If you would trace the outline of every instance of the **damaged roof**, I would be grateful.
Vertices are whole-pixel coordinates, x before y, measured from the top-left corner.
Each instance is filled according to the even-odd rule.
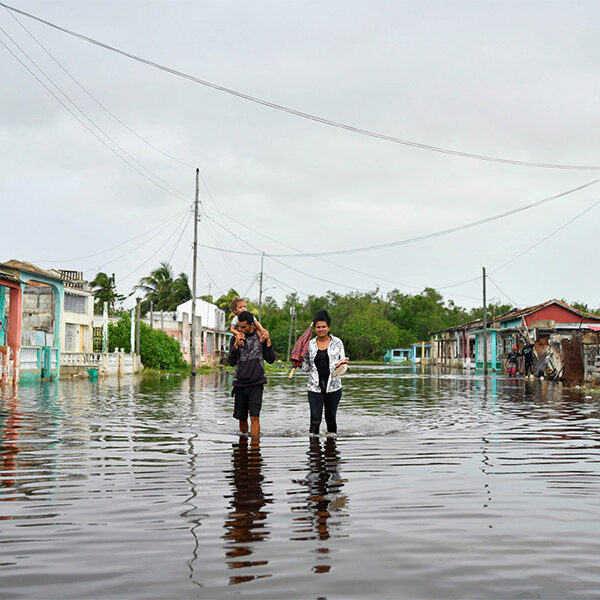
[[[0,267],[6,267],[38,275],[57,280],[62,280],[61,275],[57,272],[53,270],[46,270],[31,263],[14,259],[12,259],[3,263],[0,263]]]

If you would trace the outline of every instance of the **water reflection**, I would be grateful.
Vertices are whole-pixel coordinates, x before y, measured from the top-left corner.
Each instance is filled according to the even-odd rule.
[[[240,436],[239,442],[233,444],[232,451],[233,468],[228,476],[233,492],[230,503],[230,510],[226,518],[224,526],[227,531],[223,537],[226,541],[226,563],[229,569],[244,569],[265,567],[269,564],[269,560],[260,560],[252,556],[257,551],[255,544],[268,538],[270,533],[267,527],[267,504],[272,502],[271,494],[265,493],[263,488],[265,478],[262,473],[263,460],[261,454],[259,438],[251,438],[250,445],[246,436]],[[237,584],[272,576],[268,573],[245,572],[230,576],[229,584]]]
[[[3,499],[17,499],[13,492],[16,485],[17,467],[17,457],[19,453],[19,430],[22,417],[19,411],[19,404],[17,395],[14,393],[6,398],[2,405],[2,410],[0,410],[0,463],[2,467],[1,469],[0,486],[13,493]],[[4,518],[0,515],[0,519]]]
[[[340,455],[335,438],[327,437],[323,444],[318,437],[310,437],[308,455],[308,472],[304,479],[291,480],[303,487],[303,491],[293,490],[290,495],[298,494],[304,496],[291,510],[298,515],[294,517],[294,535],[290,540],[303,541],[317,540],[317,562],[313,567],[314,573],[327,573],[331,568],[330,551],[328,541],[332,537],[344,537],[340,532],[344,517],[348,516],[346,512],[347,497],[341,491],[346,480],[342,478],[339,471]]]

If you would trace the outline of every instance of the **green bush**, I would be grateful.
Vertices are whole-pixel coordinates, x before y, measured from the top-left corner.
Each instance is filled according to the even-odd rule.
[[[186,370],[190,367],[183,359],[179,342],[175,339],[170,337],[160,330],[153,329],[144,323],[140,323],[140,352],[142,362],[145,368],[167,371],[177,371]],[[113,352],[117,348],[122,348],[127,352],[131,352],[130,335],[131,320],[129,315],[125,315],[116,323],[108,325],[109,333],[109,351]]]

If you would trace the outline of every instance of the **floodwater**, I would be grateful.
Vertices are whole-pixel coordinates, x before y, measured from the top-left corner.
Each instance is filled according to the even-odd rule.
[[[339,438],[309,438],[305,378],[273,374],[265,391],[262,418],[263,435],[257,444],[236,435],[236,423],[232,418],[231,373],[218,373],[185,378],[62,381],[0,392],[0,599],[78,599],[363,598],[598,598],[600,594],[600,398],[552,383],[495,376],[421,372],[406,368],[355,367],[344,376],[344,394],[338,414]]]

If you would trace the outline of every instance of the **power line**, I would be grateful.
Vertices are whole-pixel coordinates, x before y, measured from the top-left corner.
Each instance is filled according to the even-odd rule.
[[[158,228],[163,228],[168,224],[182,215],[182,214],[189,209],[187,207],[175,215],[168,220],[153,227],[144,232],[126,240],[121,243],[104,250],[88,255],[80,257],[64,259],[40,259],[33,261],[36,263],[49,262],[54,263],[69,262],[73,262],[90,258],[109,252],[145,235]]]
[[[215,204],[215,209],[217,213],[230,219],[239,225],[251,231],[284,247],[300,252],[297,248],[284,243],[266,234],[262,233],[243,222],[219,210]],[[321,256],[312,256],[310,257],[349,271],[365,276],[372,277],[373,273],[369,273],[332,261]],[[420,289],[420,286],[411,285],[403,282],[399,282],[381,277],[376,277],[381,281],[409,288]]]
[[[174,219],[174,217],[168,221],[152,236],[131,250],[123,254],[100,265],[96,268],[92,267],[83,270],[95,270],[99,271],[107,265],[115,262],[120,259],[130,255],[137,251],[138,249],[147,244],[161,234]],[[181,216],[181,211],[177,216]]]
[[[360,288],[322,278],[311,274],[291,266],[287,264],[273,255],[269,255],[265,254],[265,256],[270,258],[275,262],[289,269],[316,280],[322,281],[334,285],[350,289],[356,289],[360,291],[368,292],[371,291],[364,288]],[[205,217],[220,227],[224,229],[239,240],[256,250],[258,250],[255,246],[232,231],[209,216],[205,214]]]
[[[600,200],[597,200],[585,209],[551,232],[534,244],[527,248],[492,271],[494,273],[502,269],[511,263],[522,257],[522,256],[541,244],[548,239],[563,229],[600,204]]]
[[[288,254],[274,253],[265,253],[265,256],[281,258],[310,257],[316,257],[364,252],[381,249],[395,247],[415,242],[422,241],[439,237],[495,221],[530,209],[588,188],[600,182],[600,178],[598,178],[552,196],[488,217],[453,227],[414,237],[387,243],[341,250]],[[252,246],[256,252],[226,250],[228,252],[244,255],[259,256],[264,252]],[[209,246],[203,246],[211,249],[220,250]],[[210,219],[216,223],[210,216],[206,215]]]
[[[256,97],[197,77],[128,52],[63,27],[34,15],[0,2],[0,5],[11,11],[15,12],[74,37],[82,40],[146,65],[204,86],[269,108],[287,113],[301,118],[362,135],[415,148],[466,158],[498,163],[541,168],[577,170],[600,170],[600,166],[559,164],[518,160],[466,152],[404,139],[380,133],[332,120]]]
[[[7,8],[7,12],[34,41],[68,76],[85,94],[127,130],[151,148],[168,158],[184,166],[193,168],[193,165],[181,160],[174,156],[164,151],[139,134],[128,125],[104,104],[93,94],[58,60],[18,18],[16,15]]]
[[[0,40],[0,44],[37,80],[80,124],[114,154],[132,168],[139,174],[154,185],[179,199],[187,199],[184,193],[175,188],[155,174],[141,163],[126,150],[113,140],[109,134],[108,134],[81,110],[52,80],[0,25],[0,30],[14,45],[65,98],[68,102],[104,136],[115,146],[113,147],[93,130],[50,89],[17,55],[8,47],[4,41]],[[115,148],[116,146],[120,151],[119,153]],[[146,170],[149,174],[144,173]],[[154,177],[157,181],[151,178]]]
[[[503,291],[495,281],[491,278],[489,274],[487,274],[486,277],[498,290],[498,291],[506,297],[513,305],[513,306],[518,307],[521,305],[515,301]]]
[[[123,277],[119,279],[117,283],[121,283],[132,275],[140,269],[146,264],[163,248],[168,244],[183,224],[184,220],[182,220],[168,237],[164,243],[160,246],[144,261],[137,267],[129,273]],[[185,214],[184,217],[185,220]]]

